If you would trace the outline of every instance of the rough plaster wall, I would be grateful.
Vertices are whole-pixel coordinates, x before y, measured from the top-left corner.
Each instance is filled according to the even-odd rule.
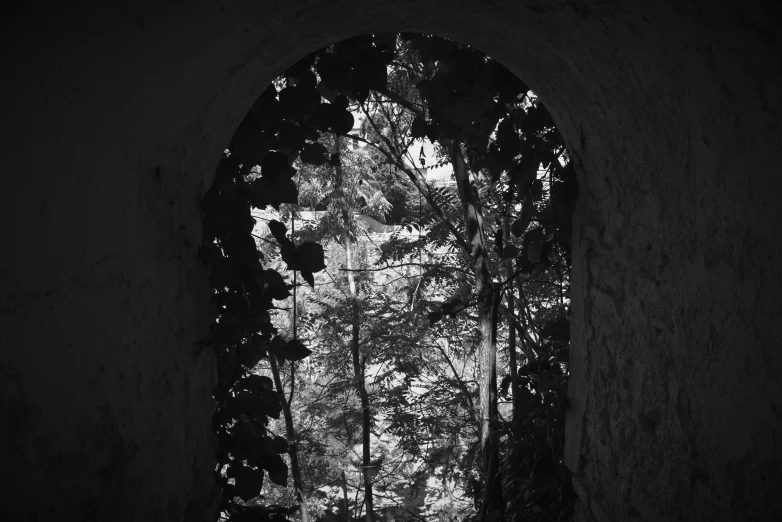
[[[215,369],[212,353],[196,349],[195,341],[205,334],[209,325],[207,274],[195,259],[200,235],[196,183],[180,181],[186,173],[180,146],[170,138],[180,138],[190,114],[166,111],[166,99],[175,96],[153,75],[165,66],[155,63],[150,48],[131,41],[138,28],[119,17],[108,17],[105,26],[92,22],[90,13],[22,13],[2,29],[3,108],[0,129],[4,186],[0,194],[0,221],[4,230],[0,256],[0,347],[1,426],[0,461],[4,477],[0,497],[0,520],[182,520],[185,512],[204,513],[210,502],[214,448],[210,427]],[[160,51],[160,60],[175,51]]]
[[[304,53],[364,30],[429,31],[470,43],[502,60],[543,96],[575,155],[582,189],[574,235],[573,304],[574,320],[567,463],[576,473],[580,519],[618,520],[765,519],[780,514],[778,458],[781,413],[778,253],[780,144],[779,16],[742,1],[740,9],[722,10],[704,2],[367,0],[262,2],[225,0],[174,6],[153,2],[58,12],[22,7],[1,30],[6,99],[0,131],[6,183],[0,197],[0,220],[5,230],[0,253],[3,434],[0,457],[14,483],[3,488],[2,509],[18,519],[171,520],[206,520],[212,503],[210,415],[213,360],[194,346],[208,324],[206,275],[194,258],[200,233],[197,205],[224,146],[263,84]]]

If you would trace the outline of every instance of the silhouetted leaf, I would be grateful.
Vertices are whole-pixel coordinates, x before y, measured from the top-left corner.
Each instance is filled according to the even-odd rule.
[[[352,130],[354,123],[354,118],[352,114],[347,110],[343,110],[337,114],[335,118],[332,120],[331,127],[335,133],[340,135],[347,134]]]
[[[263,291],[266,296],[271,299],[278,300],[288,299],[291,295],[283,277],[279,273],[272,269],[266,269],[264,273],[264,284]]]
[[[238,263],[235,259],[221,258],[212,265],[211,280],[212,285],[217,288],[230,287],[235,287],[240,284],[240,280],[238,272]]]
[[[286,342],[280,337],[276,337],[272,342],[270,346],[269,351],[276,356],[282,359],[293,361],[301,360],[307,357],[312,353],[301,341],[293,340]]]
[[[509,176],[516,187],[519,194],[525,194],[530,184],[535,180],[539,163],[534,159],[529,159],[525,156],[522,162],[515,165],[509,172]]]
[[[336,111],[346,111],[349,106],[349,99],[344,95],[338,95],[331,103],[335,110]]]
[[[234,136],[229,146],[236,162],[251,166],[262,164],[269,150],[270,140],[269,134],[264,131],[263,123],[260,119],[249,116],[242,121]]]
[[[288,441],[284,438],[280,436],[276,436],[271,440],[270,448],[271,452],[279,454],[288,452]]]
[[[317,82],[317,78],[315,74],[309,68],[301,72],[301,73],[296,80],[297,86],[305,90],[306,91],[310,91],[316,88]]]
[[[300,148],[303,145],[305,137],[305,133],[298,123],[290,120],[284,120],[280,126],[277,146],[280,149],[285,149],[292,150]]]
[[[289,85],[279,92],[279,98],[282,110],[284,116],[303,121],[309,104],[312,108],[312,103],[318,104],[320,100],[320,93],[315,89],[306,89]]]
[[[280,456],[276,454],[271,454],[257,458],[256,465],[266,470],[271,481],[277,485],[282,486],[287,486],[288,467]]]
[[[360,62],[357,72],[358,80],[368,89],[381,92],[386,89],[388,80],[387,69],[383,54],[378,50],[372,50],[366,54],[366,59]]]
[[[282,106],[276,98],[276,91],[273,85],[270,85],[269,96],[261,96],[255,105],[260,120],[271,141],[272,135],[276,133],[282,120],[283,116]],[[274,90],[274,94],[270,93]]]
[[[310,272],[319,272],[325,268],[325,261],[323,248],[320,244],[309,241],[301,244],[296,247],[296,254],[303,269],[305,269]]]
[[[523,235],[531,220],[529,217],[522,216],[513,222],[511,226],[511,230],[514,236],[519,237]]]
[[[222,241],[222,247],[227,256],[239,263],[243,263],[250,267],[260,265],[256,244],[249,232],[247,233],[237,233],[231,234]]]
[[[562,341],[569,341],[570,335],[570,323],[569,318],[559,318],[545,326],[540,332],[541,338],[549,340],[553,342]]]
[[[297,83],[301,84],[302,83],[306,84],[307,80],[301,80],[302,76],[306,75],[307,73],[311,73],[311,69],[316,57],[320,53],[316,52],[308,55],[302,58],[289,67],[284,74],[285,77],[297,79]]]
[[[262,487],[263,479],[263,471],[259,469],[254,469],[244,466],[237,466],[233,465],[234,470],[233,473],[235,481],[234,493],[245,501],[247,501],[259,495]]]
[[[314,276],[312,272],[308,270],[304,269],[301,269],[300,272],[302,276],[309,285],[314,288]]]
[[[515,156],[520,151],[521,145],[520,139],[516,132],[511,118],[505,118],[498,126],[496,134],[496,144],[505,154],[511,157]]]
[[[426,136],[426,132],[427,130],[426,126],[426,122],[422,116],[416,116],[411,125],[410,134],[412,138],[422,138]]]
[[[543,185],[542,180],[536,178],[530,185],[530,195],[534,201],[541,201],[543,194]]]
[[[272,380],[266,376],[252,374],[238,380],[235,387],[249,391],[253,393],[259,394],[264,390],[270,391],[274,389]]]
[[[439,134],[439,125],[435,123],[429,123],[426,127],[426,136],[429,138],[430,142],[434,144],[438,140]]]
[[[325,146],[319,143],[311,143],[304,145],[300,155],[302,161],[318,166],[322,165],[327,162],[327,158],[325,156],[327,150]]]
[[[505,244],[503,250],[503,258],[506,259],[514,258],[518,256],[518,249],[515,245],[511,244]]]
[[[280,242],[287,240],[286,234],[287,230],[286,226],[282,223],[276,220],[270,220],[267,225],[271,233],[276,240]]]
[[[528,245],[527,251],[527,255],[530,262],[535,263],[539,263],[540,261],[542,250],[542,244],[539,242],[534,242]]]
[[[298,189],[295,183],[289,179],[279,181],[273,185],[275,189],[270,195],[270,203],[275,209],[279,209],[279,206],[284,203],[295,204],[298,202]]]
[[[252,335],[248,341],[242,345],[241,355],[242,353],[242,364],[248,368],[254,368],[261,359],[266,356],[266,345],[263,341],[260,335],[256,333]]]
[[[265,178],[270,182],[272,182],[282,177],[285,173],[289,172],[290,167],[287,156],[279,151],[271,151],[266,155],[262,164],[262,172]]]
[[[416,87],[420,94],[424,98],[428,98],[432,93],[433,86],[431,79],[426,78],[419,81],[416,85]]]

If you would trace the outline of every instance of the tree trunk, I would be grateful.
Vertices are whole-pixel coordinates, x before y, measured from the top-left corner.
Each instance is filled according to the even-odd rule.
[[[509,361],[511,380],[512,404],[512,422],[513,426],[519,418],[520,413],[519,400],[519,394],[517,393],[518,379],[518,369],[516,353],[516,336],[513,322],[509,319],[508,324],[508,339]],[[504,260],[506,276],[508,283],[506,295],[507,309],[509,315],[512,319],[515,314],[515,302],[513,281],[514,277],[513,262],[513,258],[507,258]],[[507,243],[511,233],[508,216],[503,216],[503,235]]]
[[[519,430],[522,412],[520,405],[520,399],[518,377],[518,366],[516,348],[515,307],[513,258],[508,257],[504,259],[505,271],[505,276],[508,283],[506,294],[507,310],[509,364],[510,368],[512,408],[511,431],[513,439],[517,444],[521,441]],[[521,450],[516,446],[514,451],[510,453],[511,460],[510,465],[510,478],[515,489],[520,488],[519,475]],[[510,237],[510,229],[509,218],[506,214],[503,218],[503,234],[506,245]]]
[[[346,522],[351,522],[351,514],[349,508],[348,489],[346,475],[343,470],[341,473],[343,495],[344,509]]]
[[[353,245],[350,232],[350,211],[347,198],[344,192],[342,169],[339,159],[336,166],[336,186],[341,202],[341,208],[343,223],[343,242],[346,258],[346,271],[348,280],[351,305],[351,321],[352,329],[351,352],[354,374],[354,379],[360,398],[362,410],[362,460],[365,491],[366,521],[373,522],[373,499],[370,463],[371,458],[370,441],[371,425],[369,399],[365,384],[364,371],[360,359],[359,341],[360,323],[359,305],[352,260],[352,253]],[[341,141],[340,137],[335,137],[337,154],[341,155]]]
[[[496,306],[493,306],[493,286],[489,269],[487,245],[483,228],[483,219],[477,193],[470,180],[469,173],[458,142],[453,140],[447,147],[452,165],[459,195],[463,209],[472,266],[476,282],[478,326],[480,333],[479,359],[480,437],[485,478],[484,500],[481,507],[481,513],[484,520],[489,510],[504,510],[500,481],[494,479],[499,471],[497,446],[493,432],[496,423],[497,409],[496,364]]]
[[[496,433],[496,428],[498,424],[498,396],[496,374],[496,344],[499,313],[499,307],[501,300],[501,293],[498,291],[493,293],[491,309],[491,328],[490,341],[491,349],[495,355],[494,362],[494,369],[491,373],[489,385],[490,423],[491,429],[488,447],[485,454],[485,458],[488,463],[486,467],[486,481],[480,515],[480,520],[485,522],[490,512],[504,512],[504,502],[500,477],[499,446]]]
[[[300,504],[301,522],[310,522],[307,503],[304,493],[300,470],[298,459],[297,446],[294,427],[289,403],[285,396],[276,359],[274,355],[270,355],[269,358],[274,381],[283,411],[286,429],[286,434],[289,442],[288,447],[288,453],[290,457],[292,475],[297,498]]]

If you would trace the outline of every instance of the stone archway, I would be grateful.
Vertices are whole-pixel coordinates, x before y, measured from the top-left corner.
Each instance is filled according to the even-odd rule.
[[[0,201],[2,223],[0,329],[3,429],[0,451],[6,478],[1,510],[13,519],[206,520],[213,502],[210,392],[215,378],[212,357],[194,347],[208,326],[206,274],[195,258],[200,234],[197,204],[225,144],[263,85],[295,59],[330,42],[361,32],[398,30],[432,32],[470,44],[501,60],[543,96],[576,159],[582,189],[575,230],[574,321],[567,464],[575,471],[582,519],[614,520],[767,519],[781,516],[778,446],[782,441],[782,336],[778,327],[782,282],[779,275],[780,115],[780,15],[751,0],[729,9],[706,2],[579,1],[307,0],[275,2],[199,0],[184,6],[155,2],[76,8],[20,7],[2,23],[3,116],[0,131],[5,180]]]

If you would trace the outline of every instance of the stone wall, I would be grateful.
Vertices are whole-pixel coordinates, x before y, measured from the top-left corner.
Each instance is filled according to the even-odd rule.
[[[780,157],[780,13],[751,0],[726,7],[705,1],[535,0],[358,0],[218,1],[105,3],[97,7],[17,7],[7,12],[0,31],[3,106],[0,130],[4,186],[0,194],[0,318],[2,429],[0,455],[6,478],[0,511],[12,520],[208,520],[216,499],[211,476],[214,448],[210,423],[214,360],[196,346],[209,324],[207,275],[195,257],[200,236],[198,203],[222,151],[250,105],[270,79],[305,53],[361,31],[429,31],[474,45],[505,63],[537,92],[550,109],[574,155],[582,188],[574,237],[573,330],[567,463],[576,473],[580,519],[617,520],[769,519],[781,517],[779,458],[782,407],[780,309]]]

